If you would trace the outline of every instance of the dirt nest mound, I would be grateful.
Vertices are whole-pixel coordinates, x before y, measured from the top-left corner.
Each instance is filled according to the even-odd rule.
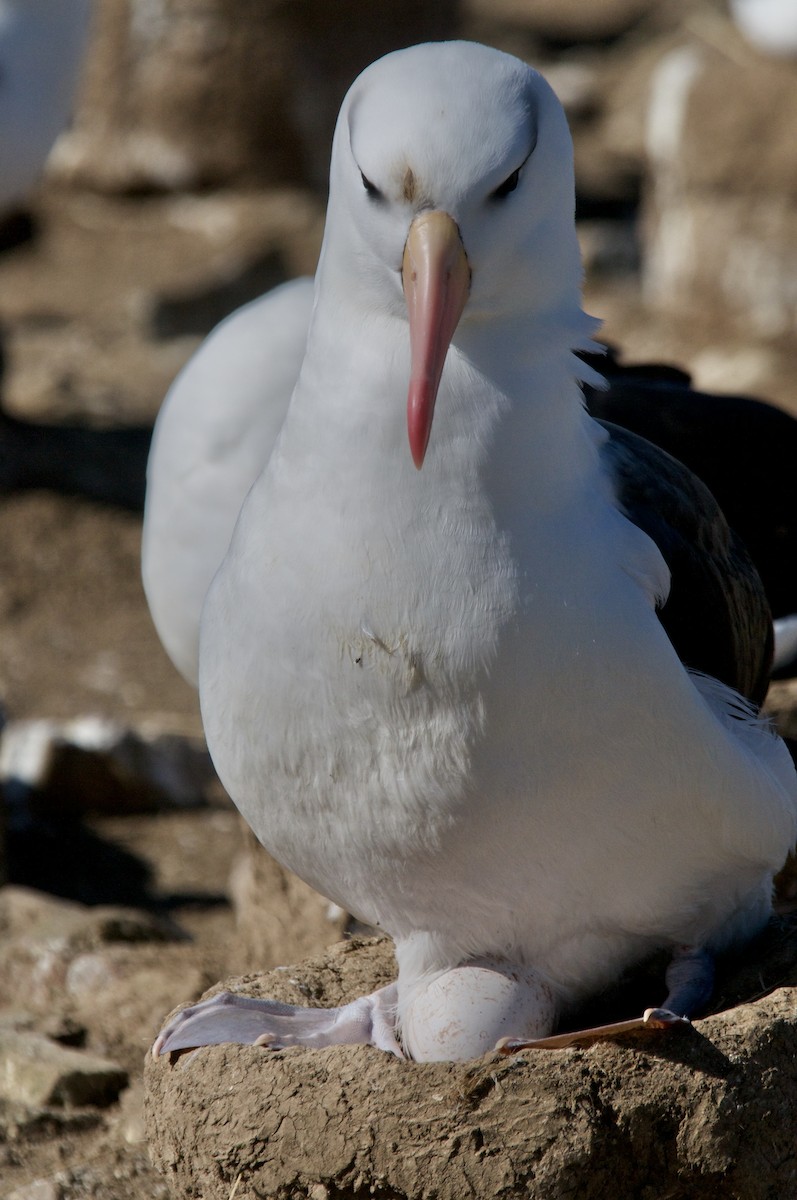
[[[363,1195],[395,1200],[459,1200],[466,1196],[546,1198],[666,1197],[670,1200],[772,1200],[797,1193],[794,1116],[797,1093],[797,984],[794,930],[780,930],[763,951],[789,985],[700,1021],[685,1035],[647,1034],[581,1049],[488,1056],[467,1064],[417,1064],[398,1060],[369,1047],[337,1047],[316,1051],[297,1048],[276,1052],[228,1044],[149,1063],[146,1070],[148,1132],[153,1160],[168,1177],[175,1197],[335,1200]],[[296,1003],[335,1005],[388,980],[394,971],[390,942],[355,941],[336,945],[326,956],[292,968],[232,981],[226,987]],[[762,970],[748,961],[744,971],[719,986],[727,995]],[[785,947],[793,965],[784,972]]]

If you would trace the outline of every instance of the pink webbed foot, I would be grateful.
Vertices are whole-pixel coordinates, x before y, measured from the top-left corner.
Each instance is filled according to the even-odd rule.
[[[224,992],[181,1011],[162,1030],[152,1047],[153,1058],[175,1051],[225,1043],[253,1044],[276,1050],[298,1045],[317,1048],[339,1044],[367,1044],[403,1058],[395,1032],[396,985],[392,984],[338,1008],[308,1008]]]
[[[560,1049],[615,1037],[641,1030],[666,1030],[691,1028],[690,1014],[700,1011],[709,1001],[713,990],[714,965],[712,956],[702,948],[685,946],[676,948],[665,976],[668,992],[662,1007],[646,1009],[641,1017],[533,1040],[514,1038],[503,1038],[496,1045],[497,1050],[509,1054],[525,1049]]]

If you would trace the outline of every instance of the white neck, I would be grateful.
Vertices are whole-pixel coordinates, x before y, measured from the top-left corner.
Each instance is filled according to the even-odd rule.
[[[397,316],[365,310],[360,296],[344,289],[326,292],[326,279],[320,295],[338,294],[334,309],[320,299],[314,312],[307,354],[284,432],[281,452],[292,462],[308,443],[316,446],[332,472],[345,471],[355,492],[360,478],[364,498],[375,483],[395,496],[405,491],[422,503],[427,489],[440,488],[442,476],[453,493],[484,487],[500,510],[503,498],[517,508],[519,485],[526,490],[527,502],[538,510],[560,507],[594,481],[596,468],[595,425],[585,416],[578,380],[580,367],[570,348],[586,346],[595,323],[575,304],[543,321],[522,316],[510,322],[464,321],[456,334],[443,375],[426,463],[420,473],[411,464],[406,431],[406,393],[409,376],[409,334],[399,303]],[[496,324],[500,324],[500,341],[496,342]]]

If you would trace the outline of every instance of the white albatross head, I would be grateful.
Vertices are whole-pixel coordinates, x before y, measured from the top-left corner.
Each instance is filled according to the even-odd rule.
[[[336,273],[342,289],[356,291],[364,311],[383,311],[409,319],[411,352],[407,421],[412,458],[420,469],[426,453],[439,383],[451,339],[467,324],[514,320],[519,325],[579,309],[581,266],[575,233],[572,146],[563,110],[546,80],[520,60],[477,43],[452,42],[425,44],[392,53],[367,68],[353,84],[342,105],[333,142],[329,207],[321,269]]]

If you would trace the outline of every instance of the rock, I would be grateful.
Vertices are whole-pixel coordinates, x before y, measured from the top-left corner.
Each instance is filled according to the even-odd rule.
[[[82,1137],[94,1133],[103,1128],[108,1110],[94,1106],[75,1108],[68,1106],[33,1108],[18,1102],[7,1102],[0,1099],[0,1147],[11,1147],[26,1143],[39,1143],[72,1136]],[[15,1157],[15,1150],[11,1149],[0,1161],[4,1165],[3,1158]],[[5,1175],[0,1177],[5,1184]]]
[[[429,5],[421,0],[383,0],[375,21],[368,0],[341,0],[333,6],[321,0],[285,4],[278,0],[177,0],[169,5],[145,0],[105,0],[96,7],[95,29],[74,128],[57,146],[53,167],[60,175],[107,190],[186,189],[208,184],[297,182],[303,180],[324,186],[332,127],[347,84],[371,61],[396,46],[452,34],[454,0]]]
[[[5,794],[1,784],[0,786],[0,888],[6,883],[8,878],[7,849],[7,806]]]
[[[797,74],[791,64],[761,57],[751,51],[729,26],[721,25],[725,42],[719,51],[704,40],[693,39],[664,55],[652,78],[646,130],[650,177],[644,224],[644,282],[646,298],[665,311],[710,312],[761,338],[775,338],[791,333],[797,321],[797,293],[793,287],[797,266],[797,144],[793,135],[797,117]]]
[[[25,888],[8,886],[0,891],[0,1035],[32,1032],[64,1045],[89,1045],[94,1052],[120,1059],[127,1069],[138,1064],[163,1015],[177,998],[200,991],[206,978],[190,960],[190,947],[177,936],[170,923],[145,912],[113,906],[85,906],[51,897]],[[189,961],[176,970],[173,955],[182,953]],[[164,954],[164,942],[172,942],[171,959]]]
[[[175,928],[168,922],[144,911],[116,906],[89,906],[54,897],[31,888],[9,885],[0,890],[0,934],[4,941],[22,940],[29,946],[38,943],[51,946],[57,944],[67,945],[74,951],[91,949],[114,943],[160,942],[175,939]]]
[[[7,799],[4,789],[0,781],[0,888],[7,882],[8,875],[7,852],[7,826],[8,822]],[[6,713],[0,705],[0,747],[2,743],[2,732],[6,725]],[[2,363],[0,359],[0,382],[2,378]]]
[[[151,424],[169,384],[215,321],[275,283],[314,271],[323,228],[324,204],[304,188],[149,196],[136,200],[69,190],[52,182],[38,193],[37,213],[47,233],[47,253],[32,252],[29,263],[19,264],[12,255],[0,255],[0,305],[9,363],[3,394],[4,410],[33,422],[70,422],[73,430],[53,437],[51,427],[35,439],[29,429],[11,440],[5,465],[0,440],[0,463],[9,485],[17,478],[34,486],[33,467],[40,486],[71,484],[73,491],[85,488],[89,471],[96,480],[117,467],[121,446],[109,451],[107,436],[91,444],[91,432],[119,433],[119,426]],[[143,486],[142,454],[124,468],[130,493],[137,468]],[[81,464],[56,461],[56,439],[64,450],[82,454]],[[35,462],[16,464],[17,450],[28,456],[35,449]],[[87,278],[86,292],[69,286],[74,277]],[[90,426],[81,440],[74,428],[81,422]]]
[[[90,1161],[81,1161],[49,1177],[39,1177],[1,1195],[3,1200],[102,1200],[170,1200],[168,1190],[164,1182],[157,1177],[141,1152],[132,1152],[121,1158],[117,1153],[107,1151],[98,1160],[92,1156]]]
[[[788,739],[797,740],[797,679],[786,680],[773,682],[770,686],[765,705],[767,713],[772,717],[781,736]]]
[[[25,946],[21,940],[1,949],[0,964],[4,977],[0,995],[0,1001],[7,1011],[7,1020],[0,1020],[0,1032],[35,1032],[38,1036],[48,1033],[61,1044],[78,1043],[100,1057],[113,1057],[127,1070],[136,1071],[166,1012],[185,995],[199,995],[209,976],[193,963],[188,946],[173,948],[169,956],[156,947],[112,947],[102,953],[75,953],[63,944]]]
[[[347,924],[348,916],[282,866],[265,851],[247,825],[242,821],[242,848],[233,865],[230,882],[230,892],[235,912],[241,959],[259,969],[297,960],[321,952],[342,937]]]
[[[140,1077],[140,1071],[123,1094],[115,1118],[117,1132],[123,1143],[129,1146],[145,1146],[146,1134],[143,1115],[143,1082]]]
[[[626,33],[648,13],[651,7],[647,0],[594,0],[589,5],[580,0],[536,0],[532,5],[525,0],[465,0],[463,18],[487,26],[519,26],[540,38],[555,43],[580,43],[599,42],[619,37]],[[656,7],[669,7],[665,4]]]
[[[653,1034],[571,1050],[486,1056],[469,1064],[414,1064],[366,1047],[334,1047],[317,1051],[295,1048],[274,1054],[254,1047],[220,1046],[146,1064],[146,1122],[154,1161],[169,1179],[175,1198],[202,1195],[205,1200],[227,1200],[237,1179],[239,1197],[302,1197],[376,1194],[409,1199],[459,1200],[463,1196],[527,1196],[529,1200],[666,1195],[673,1200],[779,1200],[797,1190],[797,1160],[794,1154],[794,1107],[797,1102],[797,976],[793,930],[786,984],[761,999],[698,1021],[684,1036]],[[383,941],[335,946],[325,958],[290,970],[234,981],[232,988],[297,1003],[336,1004],[384,982],[393,972],[390,945]]]
[[[127,1073],[111,1061],[60,1045],[34,1033],[20,1032],[0,1032],[0,1098],[36,1108],[70,1105],[80,1107],[88,1105],[105,1106],[115,1101],[127,1082]]]
[[[38,1179],[7,1194],[4,1200],[62,1200],[63,1193],[56,1181],[51,1179]]]
[[[585,272],[593,279],[629,275],[639,267],[639,247],[635,224],[630,221],[618,221],[584,220],[579,223],[578,232]]]
[[[735,24],[750,43],[766,54],[797,57],[797,7],[770,0],[729,0],[730,12]]]
[[[171,227],[193,234],[211,244],[226,240],[232,244],[210,271],[207,264],[189,280],[173,281],[142,296],[139,307],[143,334],[154,340],[204,336],[229,313],[293,276],[314,273],[323,230],[324,210],[322,203],[305,189],[285,188],[247,194],[215,193],[210,196],[174,196],[167,210]],[[197,268],[201,268],[201,257],[197,256]]]
[[[134,731],[111,720],[97,717],[82,717],[66,722],[42,719],[9,722],[0,736],[0,773],[7,801],[11,805],[23,803],[62,814],[69,812],[129,812],[202,803],[217,789],[217,781],[203,739]]]

